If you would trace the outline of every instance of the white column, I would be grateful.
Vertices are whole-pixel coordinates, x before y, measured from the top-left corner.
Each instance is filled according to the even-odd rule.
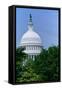
[[[33,62],[35,59],[34,54],[33,56]]]

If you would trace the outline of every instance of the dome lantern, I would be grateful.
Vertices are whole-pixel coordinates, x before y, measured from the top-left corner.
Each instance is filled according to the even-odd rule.
[[[32,15],[30,13],[29,21],[29,25],[33,25],[32,20]]]
[[[29,17],[28,28],[28,30],[33,30],[33,24],[32,19],[32,15],[30,13]]]
[[[30,13],[30,22],[32,22],[32,15]]]

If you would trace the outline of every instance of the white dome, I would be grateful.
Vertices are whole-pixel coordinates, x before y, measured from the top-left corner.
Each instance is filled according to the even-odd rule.
[[[32,17],[30,14],[30,19],[28,25],[28,31],[25,33],[24,34],[22,37],[20,44],[20,46],[35,45],[38,46],[36,45],[41,46],[42,42],[41,44],[41,39],[39,35],[35,32],[34,32],[33,28]]]
[[[34,61],[35,56],[39,55],[41,52],[42,48],[42,44],[40,36],[36,33],[33,29],[32,16],[30,14],[30,19],[28,25],[28,31],[25,33],[24,34],[21,39],[20,45],[21,47],[25,47],[24,53],[25,52],[27,55],[28,53],[28,59],[29,57],[33,58]]]
[[[22,46],[27,45],[40,45],[41,47],[41,41],[40,37],[37,33],[32,30],[29,30],[25,33],[24,34],[22,37],[20,45]]]

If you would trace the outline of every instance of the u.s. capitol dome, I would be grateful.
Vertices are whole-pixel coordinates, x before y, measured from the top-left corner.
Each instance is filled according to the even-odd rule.
[[[30,13],[30,17],[28,25],[28,29],[26,33],[24,33],[21,39],[20,45],[21,47],[25,47],[25,48],[24,52],[29,55],[28,56],[28,57],[33,59],[34,61],[35,56],[39,55],[41,51],[42,47],[42,42],[40,37],[38,33],[35,32],[33,27],[32,18],[31,14]]]

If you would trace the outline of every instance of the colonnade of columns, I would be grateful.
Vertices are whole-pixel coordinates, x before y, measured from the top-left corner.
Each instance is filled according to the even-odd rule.
[[[35,60],[36,55],[28,55],[28,59],[30,59]]]

